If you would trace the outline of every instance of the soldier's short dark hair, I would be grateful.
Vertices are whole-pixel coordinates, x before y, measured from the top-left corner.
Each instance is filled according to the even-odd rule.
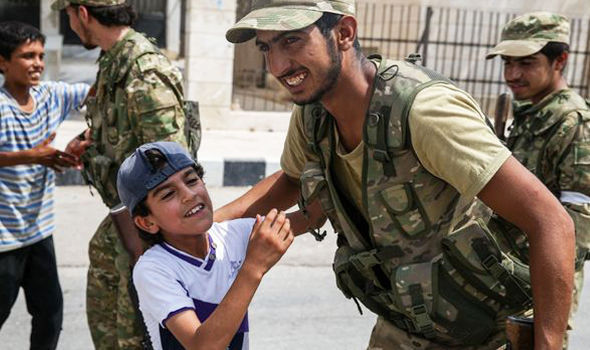
[[[121,5],[105,6],[85,6],[89,14],[97,20],[101,24],[108,27],[117,26],[130,26],[134,25],[138,17],[137,12],[131,4],[119,4]],[[72,4],[73,7],[77,8],[83,5]]]
[[[569,45],[565,43],[557,42],[548,42],[539,52],[547,57],[550,63],[552,63],[560,56],[565,52],[569,52]],[[562,68],[562,73],[565,68],[567,64],[567,61]]]
[[[139,228],[138,229],[140,238],[149,244],[151,246],[163,242],[163,235],[159,232],[155,234],[149,233]],[[140,216],[143,217],[149,216],[151,212],[145,198],[137,203],[132,213],[132,217]],[[203,179],[204,174],[204,170],[202,166],[198,162],[193,166],[199,178]]]
[[[0,55],[7,60],[10,60],[13,52],[22,44],[29,42],[40,41],[44,46],[45,42],[45,37],[38,29],[31,25],[25,23],[14,21],[8,21],[4,22],[0,22]]]
[[[343,16],[339,14],[324,12],[322,16],[314,23],[318,28],[322,34],[325,38],[329,38],[330,32]],[[354,48],[357,53],[360,53],[361,50],[360,45],[358,38],[355,38],[353,45]]]
[[[553,62],[554,60],[565,52],[569,52],[569,45],[565,43],[557,42],[549,42],[539,51],[543,54],[548,58],[550,62]]]

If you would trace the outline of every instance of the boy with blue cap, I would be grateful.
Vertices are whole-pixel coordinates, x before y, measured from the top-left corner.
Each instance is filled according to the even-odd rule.
[[[247,308],[263,276],[282,256],[293,241],[290,223],[283,212],[272,209],[266,216],[213,223],[213,207],[203,180],[203,170],[178,143],[171,142],[156,142],[142,145],[122,163],[118,173],[117,186],[122,203],[128,208],[143,238],[154,244],[139,260],[134,268],[133,275],[140,306],[154,349],[210,348],[248,349],[248,325]]]

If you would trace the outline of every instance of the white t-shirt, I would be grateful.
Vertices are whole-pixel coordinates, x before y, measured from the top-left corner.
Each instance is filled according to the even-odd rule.
[[[133,278],[139,301],[139,306],[149,333],[154,350],[184,349],[165,325],[165,321],[176,314],[189,309],[194,309],[201,323],[207,319],[221,301],[233,283],[244,260],[251,230],[255,221],[254,219],[238,219],[214,224],[209,231],[211,245],[208,256],[204,260],[196,258],[165,243],[158,244],[152,247],[141,256],[133,270]],[[248,318],[247,314],[227,349],[233,350],[248,350]]]

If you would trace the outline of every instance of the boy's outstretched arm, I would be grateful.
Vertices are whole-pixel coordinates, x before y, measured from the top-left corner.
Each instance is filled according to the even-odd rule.
[[[226,349],[242,322],[252,298],[264,275],[282,256],[293,241],[293,236],[290,226],[290,221],[286,217],[285,213],[272,209],[262,221],[258,214],[252,231],[245,260],[233,284],[221,302],[205,322],[201,323],[194,310],[188,310],[173,316],[167,320],[165,325],[186,349]]]
[[[40,164],[51,168],[57,171],[61,171],[65,168],[76,166],[78,160],[75,156],[51,147],[51,143],[55,137],[56,133],[52,133],[49,137],[40,144],[28,150],[9,152],[0,152],[0,167],[27,164]]]

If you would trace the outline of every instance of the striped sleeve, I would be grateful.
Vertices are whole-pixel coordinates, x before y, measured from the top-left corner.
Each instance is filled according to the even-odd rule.
[[[81,83],[70,84],[63,82],[48,82],[48,86],[51,88],[54,95],[58,100],[57,104],[60,109],[60,120],[64,121],[72,110],[81,108],[90,88],[89,84]]]

